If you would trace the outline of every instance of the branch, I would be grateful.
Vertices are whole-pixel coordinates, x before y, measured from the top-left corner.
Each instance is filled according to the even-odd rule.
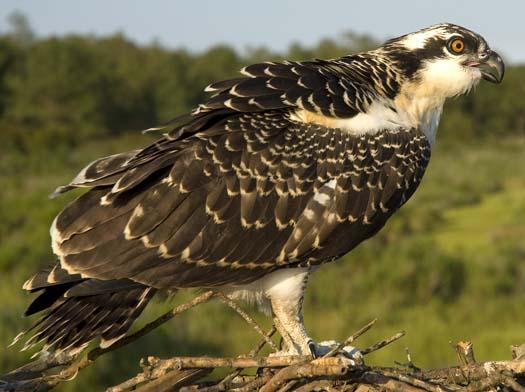
[[[380,341],[365,349],[361,350],[361,352],[363,356],[371,353],[372,352],[376,351],[394,342],[401,338],[405,335],[405,331],[401,331],[396,334],[386,339]]]
[[[474,357],[473,344],[469,341],[459,341],[453,346],[458,356],[460,363],[464,365],[471,364],[476,362]]]
[[[252,318],[245,312],[232,300],[226,296],[222,293],[218,292],[217,295],[221,301],[233,309],[251,326],[255,329],[255,331],[265,339],[267,344],[271,347],[274,352],[278,352],[278,348],[270,338],[266,336],[262,329],[253,318]]]
[[[290,380],[305,378],[311,378],[319,376],[340,377],[346,374],[349,370],[353,362],[351,359],[344,357],[330,357],[326,358],[321,358],[312,360],[307,363],[301,363],[285,367],[285,368],[276,373],[260,390],[260,392],[275,392],[285,383]]]
[[[233,372],[228,375],[223,379],[216,385],[203,389],[202,392],[216,392],[225,391],[229,389],[230,385],[235,378],[242,372],[243,368],[236,368]],[[264,346],[268,340],[265,338],[271,338],[276,331],[275,325],[271,329],[265,336],[254,349],[252,349],[248,355],[248,357],[255,357]]]
[[[370,322],[361,328],[353,334],[347,338],[344,342],[341,343],[324,355],[324,357],[331,357],[337,355],[344,347],[349,345],[353,343],[356,339],[365,333],[372,328],[375,323],[376,323],[377,319],[375,319]]]
[[[206,376],[213,371],[209,369],[192,369],[194,370],[178,371],[172,371],[163,376],[156,379],[144,386],[137,389],[137,391],[144,392],[165,392],[178,390],[178,388]]]
[[[525,392],[525,387],[520,384],[520,376],[525,373],[525,360],[474,363],[442,369],[421,370],[413,365],[411,357],[406,351],[410,365],[399,368],[357,365],[349,358],[340,355],[313,359],[308,356],[284,357],[240,357],[236,358],[208,357],[177,357],[163,360],[155,359],[155,368],[181,372],[196,369],[208,370],[223,367],[234,367],[238,369],[221,381],[203,381],[187,386],[187,391],[215,392],[228,390],[237,391],[278,391],[282,392],[294,390],[304,391],[321,390],[341,391],[363,387],[368,391],[415,391],[443,392],[459,390],[476,391],[505,386],[511,390]],[[364,349],[361,353],[368,354],[383,348],[401,338],[405,332],[399,332]],[[345,342],[352,341],[358,336],[371,328],[372,321],[349,337]],[[239,369],[255,368],[260,369],[255,376],[241,375]]]
[[[303,392],[316,390],[339,391],[357,390],[370,391],[418,391],[441,392],[461,390],[470,391],[493,390],[501,387],[520,392],[524,392],[525,358],[523,346],[513,346],[513,360],[476,363],[472,344],[466,340],[453,345],[461,365],[440,369],[421,370],[415,366],[407,349],[408,363],[395,367],[366,366],[347,357],[342,350],[372,328],[376,320],[371,321],[351,335],[322,358],[313,359],[309,356],[278,356],[259,357],[255,355],[266,345],[276,348],[271,338],[275,332],[275,326],[265,334],[256,322],[233,301],[222,294],[208,291],[166,313],[136,332],[123,338],[107,348],[95,348],[80,359],[64,354],[44,356],[0,378],[0,391],[24,391],[29,390],[46,391],[64,381],[74,378],[80,370],[96,361],[99,357],[131,343],[157,328],[174,316],[216,297],[240,314],[247,323],[262,336],[262,340],[248,355],[234,358],[224,357],[178,357],[163,359],[152,357],[141,360],[142,372],[116,386],[109,388],[107,392],[120,392],[135,390],[144,392],[178,390],[185,390],[207,392],[260,390],[264,392],[297,390]],[[405,332],[400,332],[361,350],[362,355],[366,355],[386,347],[404,336]],[[230,368],[235,369],[224,377],[214,379],[210,375],[216,368]],[[258,369],[255,375],[244,373],[249,367]]]
[[[180,370],[189,369],[218,368],[222,367],[231,368],[273,368],[284,367],[297,364],[302,363],[311,358],[310,356],[280,356],[258,357],[210,357],[204,356],[198,357],[183,356],[167,359],[160,359],[156,357],[149,357],[147,361],[157,369],[175,369]]]

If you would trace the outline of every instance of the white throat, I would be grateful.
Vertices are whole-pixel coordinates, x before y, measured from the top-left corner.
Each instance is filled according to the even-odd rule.
[[[439,125],[445,99],[437,96],[422,96],[408,92],[403,92],[395,99],[395,106],[400,116],[404,119],[406,126],[413,127],[422,130],[431,146],[435,143],[437,130]]]
[[[401,128],[407,129],[416,128],[421,130],[425,135],[431,145],[434,143],[443,107],[444,100],[436,97],[413,97],[412,94],[401,94],[393,101],[377,101],[372,103],[367,109],[366,113],[360,113],[353,117],[346,119],[328,118],[313,114],[304,110],[298,110],[291,117],[292,120],[301,122],[312,123],[334,128],[339,128],[354,135],[373,134],[383,130],[393,130]]]
[[[309,112],[304,109],[298,109],[290,116],[290,120],[307,123],[314,123],[328,127],[339,128],[349,133],[357,135],[377,133],[382,130],[407,129],[415,128],[421,130],[427,138],[430,145],[434,145],[437,130],[443,109],[445,99],[466,93],[478,83],[481,78],[479,69],[471,67],[466,67],[454,59],[444,58],[426,62],[412,80],[405,81],[395,99],[378,98],[367,107],[365,113],[359,113],[351,118],[343,119],[324,116],[320,114]]]

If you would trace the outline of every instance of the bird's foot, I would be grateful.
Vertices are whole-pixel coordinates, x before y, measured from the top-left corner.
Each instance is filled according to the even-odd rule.
[[[310,341],[309,346],[311,354],[315,358],[322,357],[330,352],[334,349],[339,346],[339,342],[332,340],[324,341],[317,343]],[[337,355],[342,355],[352,360],[354,365],[360,365],[364,364],[363,354],[355,347],[350,345],[347,345],[340,349]]]
[[[270,357],[291,356],[306,356],[310,355],[314,358],[318,358],[322,357],[330,352],[334,349],[339,346],[339,343],[333,340],[319,342],[319,343],[309,340],[304,346],[292,345],[276,352],[269,354]],[[364,364],[363,355],[356,347],[348,345],[340,349],[337,353],[337,355],[341,355],[349,358],[354,366]]]

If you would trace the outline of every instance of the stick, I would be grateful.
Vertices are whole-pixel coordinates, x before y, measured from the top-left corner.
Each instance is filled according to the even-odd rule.
[[[217,385],[201,389],[201,392],[218,392],[227,390],[231,382],[236,377],[242,372],[243,368],[238,368],[221,380]],[[255,357],[259,352],[266,344],[266,340],[267,339],[263,338],[254,349],[252,349],[248,355],[248,357]],[[267,334],[266,332],[266,337],[271,338],[276,331],[275,325],[273,326]]]
[[[249,324],[265,339],[267,344],[271,347],[274,352],[278,352],[278,349],[274,342],[268,337],[266,335],[262,329],[252,317],[251,317],[243,310],[232,300],[219,291],[216,295],[217,295],[221,301],[233,309]]]
[[[361,351],[362,354],[365,355],[378,350],[394,342],[399,339],[405,335],[405,331],[400,331],[400,332],[396,334],[391,337],[378,342],[369,347],[362,350]]]
[[[441,392],[450,391],[450,389],[441,387],[441,386],[428,383],[410,375],[400,374],[393,371],[383,371],[382,374],[386,376],[397,380],[418,388],[431,392]]]
[[[255,357],[211,357],[203,356],[199,357],[181,356],[168,359],[161,359],[150,357],[150,362],[155,368],[174,369],[181,370],[185,369],[220,368],[218,367],[239,368],[275,368],[288,366],[300,363],[312,358],[309,356],[289,356]]]
[[[458,356],[459,361],[461,365],[465,365],[472,364],[476,362],[475,360],[472,342],[468,341],[459,341],[453,346]]]
[[[207,291],[188,302],[180,305],[170,311],[167,312],[152,322],[149,323],[139,330],[138,331],[119,340],[112,345],[104,349],[95,349],[91,351],[99,351],[93,354],[95,360],[99,356],[108,352],[113,351],[130,343],[147,334],[173,318],[177,315],[186,311],[198,305],[209,301],[214,295],[214,291]]]
[[[366,371],[358,380],[358,385],[377,385],[379,386],[378,390],[383,391],[388,391],[397,392],[401,391],[406,392],[421,392],[421,389],[401,381],[387,377],[380,372],[374,371]]]
[[[289,366],[281,370],[264,385],[260,390],[260,392],[275,392],[288,381],[301,378],[308,378],[320,376],[339,377],[343,376],[354,363],[351,359],[344,357],[321,358],[313,360],[309,363],[305,363]]]
[[[340,343],[334,348],[324,355],[324,357],[330,357],[334,356],[338,353],[346,346],[350,344],[362,335],[372,328],[372,326],[376,323],[377,319],[377,318],[371,321],[357,331],[346,339],[344,342]]]
[[[1,380],[5,382],[11,381],[11,382],[19,380],[29,380],[40,376],[45,371],[53,368],[70,364],[75,359],[65,353],[57,355],[46,355],[42,356],[36,360],[31,362],[8,373],[1,377]]]
[[[135,390],[138,392],[165,392],[177,390],[182,386],[190,384],[194,381],[199,379],[211,373],[212,369],[196,369],[192,370],[179,371],[179,370],[172,371],[150,382],[146,385]]]

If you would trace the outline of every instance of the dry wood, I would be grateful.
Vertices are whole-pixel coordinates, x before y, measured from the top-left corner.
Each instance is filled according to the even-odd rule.
[[[216,392],[225,391],[229,389],[233,380],[243,371],[243,368],[236,368],[233,372],[229,374],[224,378],[217,384],[213,386],[201,389],[202,392]],[[267,342],[267,338],[271,338],[276,331],[275,325],[271,329],[253,350],[252,349],[248,355],[248,357],[254,357],[257,355]]]
[[[206,368],[219,368],[223,367],[232,368],[278,368],[303,363],[312,358],[309,356],[280,356],[258,357],[210,357],[204,356],[198,357],[183,356],[167,359],[159,359],[154,357],[150,357],[150,363],[155,360],[154,367],[162,369],[176,369],[181,370],[185,369]]]
[[[222,293],[216,293],[221,301],[233,309],[250,325],[265,339],[267,344],[271,347],[274,352],[278,351],[277,347],[272,340],[268,337],[266,335],[262,329],[252,317],[251,317],[241,308],[232,300]]]
[[[409,385],[431,392],[442,392],[449,391],[449,389],[441,386],[432,384],[419,379],[410,375],[404,374],[399,374],[398,372],[389,370],[391,371],[383,371],[382,373],[383,375],[392,379],[395,379]]]
[[[252,318],[233,301],[221,294],[208,291],[166,313],[136,332],[118,341],[108,348],[95,348],[79,359],[69,356],[45,356],[14,371],[0,377],[0,392],[33,390],[46,391],[65,381],[75,377],[78,371],[91,364],[101,356],[133,342],[184,311],[215,298],[219,298],[224,303],[239,313],[247,323],[264,338],[248,355],[234,358],[200,357],[177,357],[166,359],[151,357],[141,361],[142,372],[118,385],[108,389],[108,392],[121,392],[135,390],[143,392],[177,390],[209,392],[232,391],[318,391],[406,391],[410,392],[423,391],[437,392],[446,391],[472,391],[495,390],[503,386],[512,391],[524,392],[525,366],[524,346],[513,346],[513,360],[476,363],[472,343],[463,340],[453,346],[460,360],[460,365],[441,369],[422,370],[415,366],[407,349],[408,363],[395,367],[367,366],[353,361],[345,356],[341,350],[373,327],[375,320],[365,325],[321,358],[313,359],[309,356],[255,357],[266,344],[275,349],[271,336],[275,333],[275,327],[265,334]],[[404,331],[382,340],[360,351],[365,355],[383,348],[404,336]],[[233,372],[219,379],[207,378],[214,369],[220,367],[233,368]],[[258,368],[257,374],[244,374],[246,368]]]
[[[303,378],[310,378],[320,376],[326,376],[330,377],[335,376],[342,376],[349,370],[353,363],[349,358],[343,357],[329,357],[327,358],[323,358],[315,359],[306,363],[302,363],[289,366],[281,370],[264,385],[260,390],[260,392],[275,392],[289,380]]]
[[[520,344],[522,345],[513,345],[511,346],[512,356],[513,359],[525,359],[525,344]]]
[[[378,350],[396,341],[401,338],[405,335],[405,331],[401,331],[396,334],[386,339],[380,341],[365,349],[361,350],[362,355],[366,355],[370,353]]]
[[[377,319],[374,319],[350,336],[343,342],[339,344],[334,348],[324,355],[324,357],[331,357],[336,355],[346,346],[351,344],[352,343],[359,337],[365,333],[370,329],[372,328],[375,323],[376,323]]]
[[[401,391],[406,392],[420,392],[423,390],[421,388],[415,387],[405,382],[386,376],[380,372],[373,371],[369,371],[364,373],[358,382],[358,387],[357,391],[361,392],[370,391],[393,391],[397,392]]]
[[[191,370],[186,370],[182,371],[178,370],[171,371],[160,377],[155,379],[146,385],[135,389],[139,392],[165,392],[177,390],[182,386],[190,384],[194,381],[206,376],[213,371],[210,369],[195,369]]]
[[[473,346],[472,342],[468,341],[458,341],[454,346],[456,353],[457,353],[460,364],[465,365],[471,364],[476,362],[474,356]]]

